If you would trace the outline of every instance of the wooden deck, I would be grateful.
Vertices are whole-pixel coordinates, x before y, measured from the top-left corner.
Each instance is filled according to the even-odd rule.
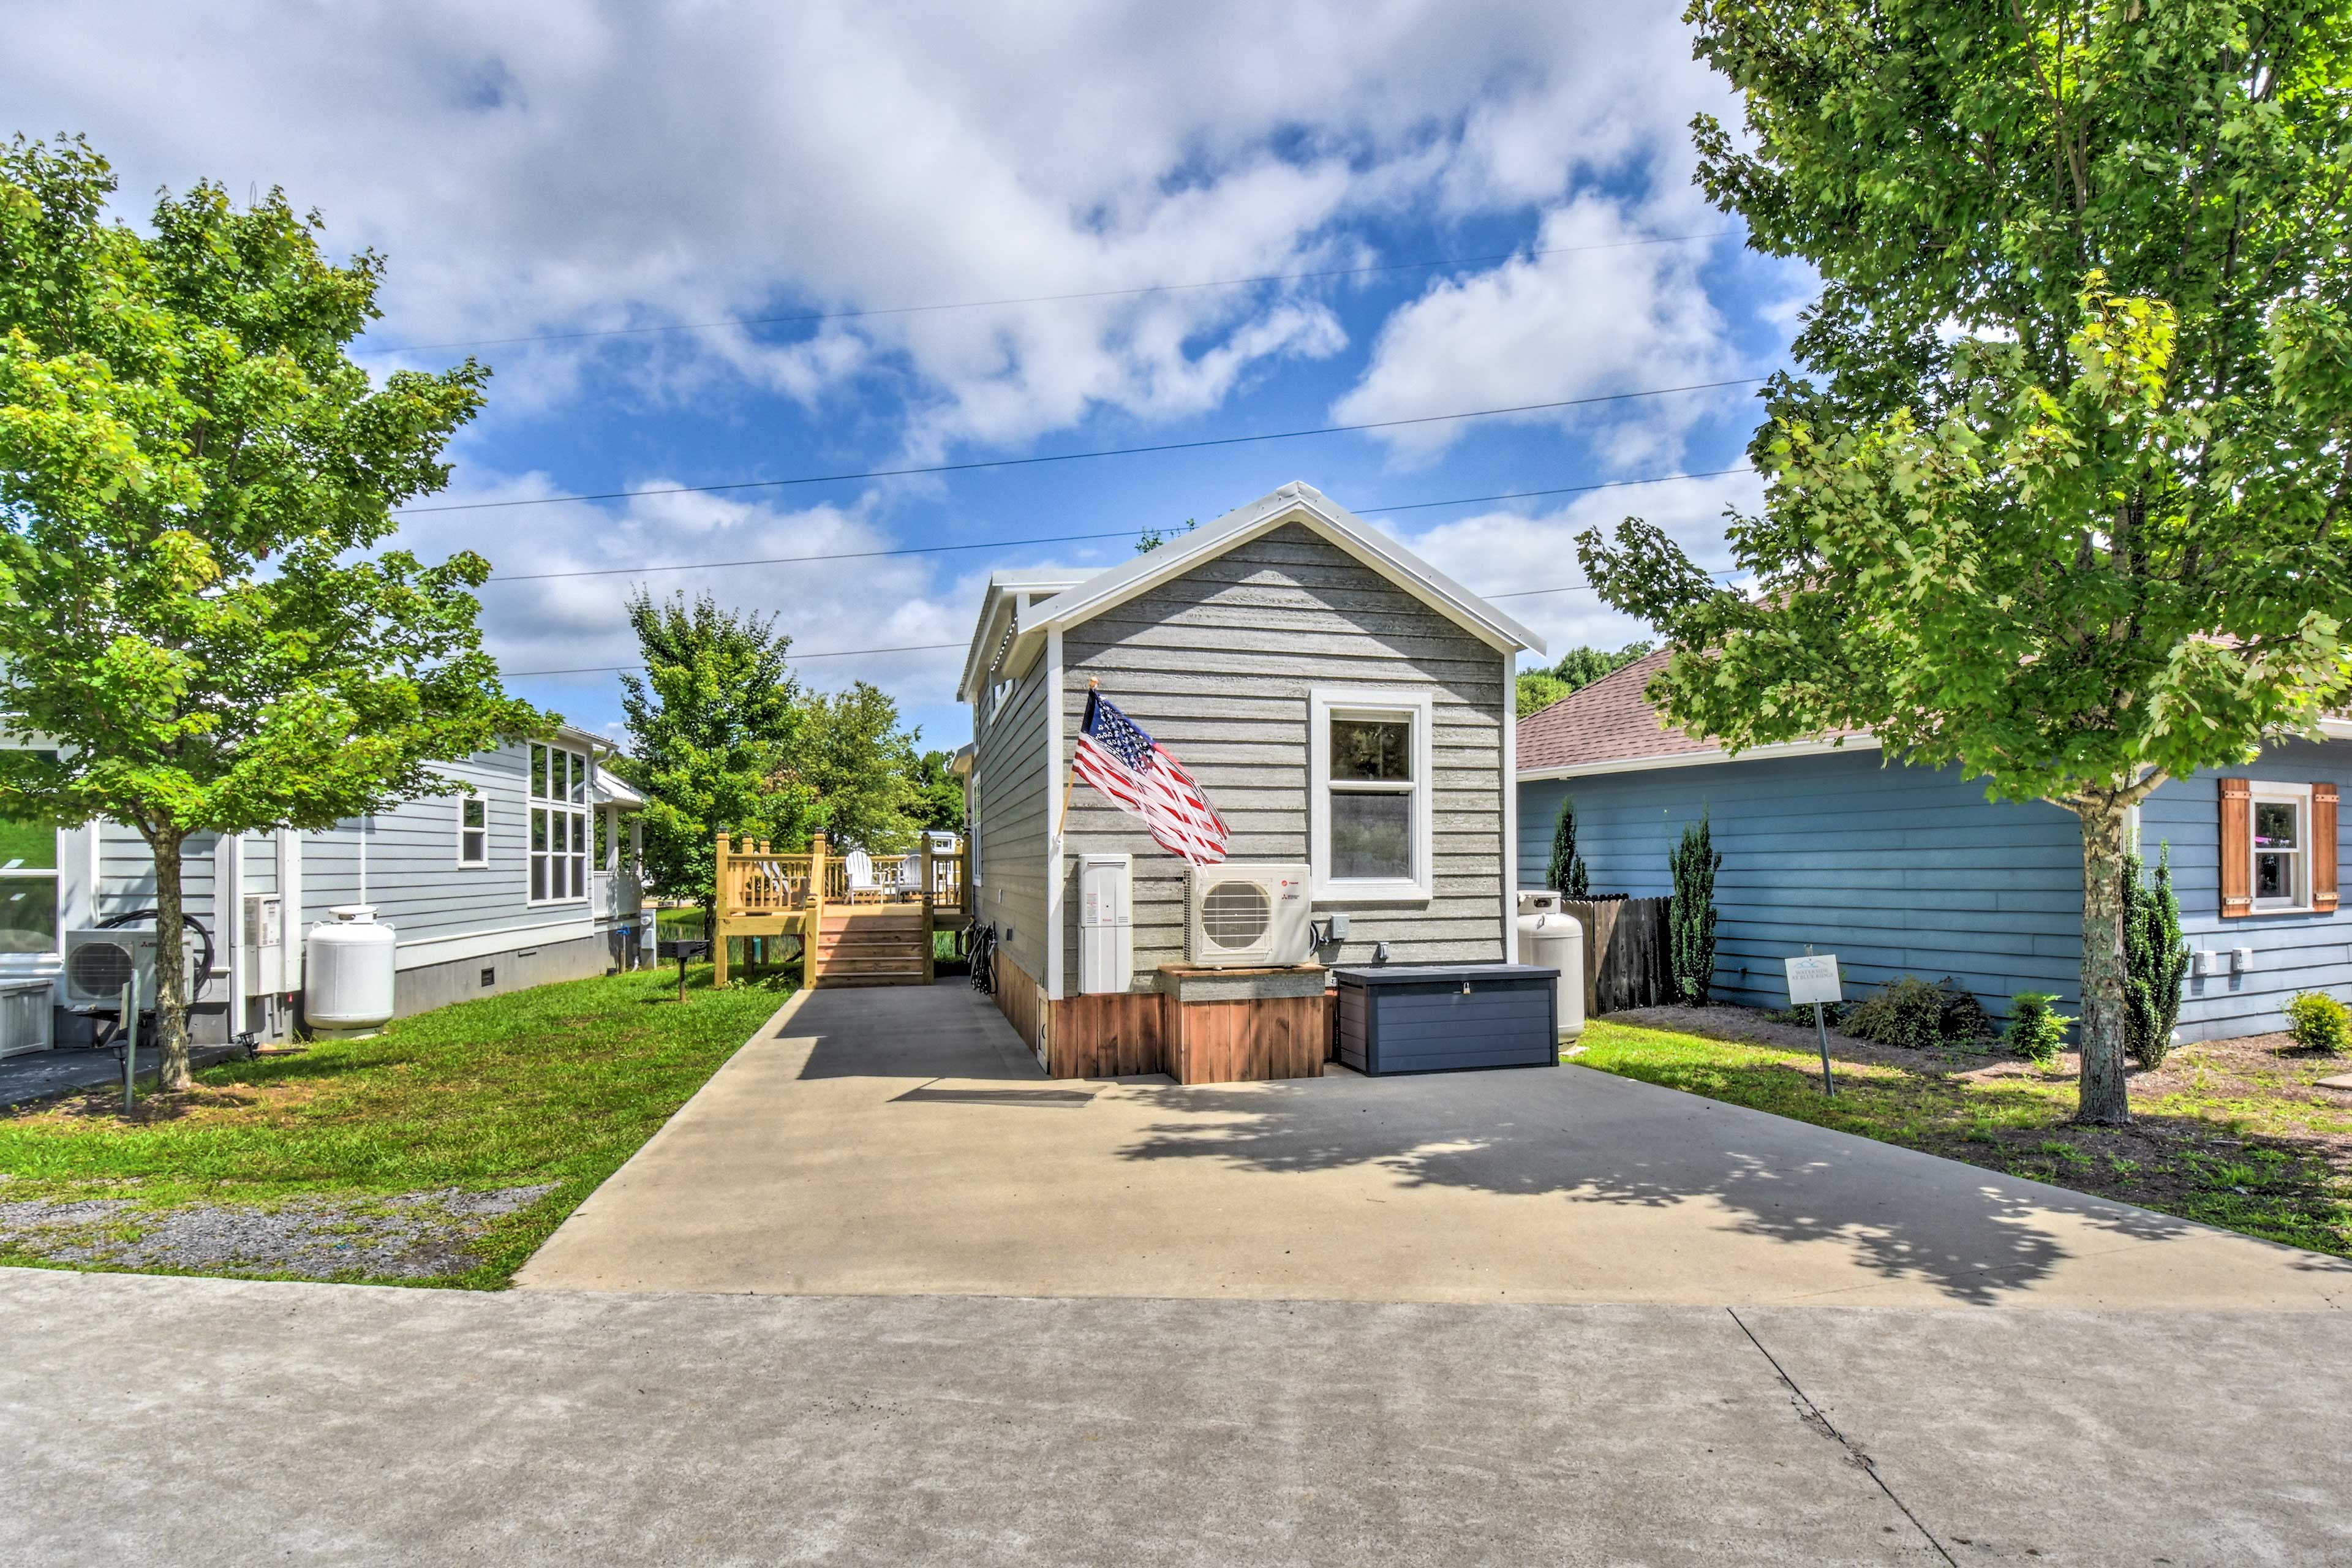
[[[774,852],[767,842],[720,835],[717,842],[718,919],[713,945],[716,984],[726,984],[730,939],[789,934],[802,937],[805,982],[812,987],[929,984],[934,977],[935,933],[961,927],[969,915],[964,852],[937,853],[928,846],[913,856],[872,856],[855,870],[846,858],[830,852],[822,832],[806,853]]]

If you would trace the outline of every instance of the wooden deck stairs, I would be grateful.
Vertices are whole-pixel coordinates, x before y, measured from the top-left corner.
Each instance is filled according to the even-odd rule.
[[[930,979],[931,923],[927,911],[917,904],[825,907],[815,946],[814,973],[815,983],[826,986],[922,984]]]
[[[805,980],[812,986],[928,984],[934,979],[934,932],[960,930],[970,911],[964,850],[935,851],[929,844],[914,855],[864,857],[854,882],[845,858],[829,852],[825,836],[818,833],[807,852],[774,851],[769,844],[719,834],[717,844],[718,919],[713,951],[716,984],[726,984],[730,939],[795,935],[803,942]]]

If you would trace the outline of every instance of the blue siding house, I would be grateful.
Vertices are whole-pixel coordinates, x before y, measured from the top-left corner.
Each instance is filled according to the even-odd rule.
[[[2057,992],[2069,1010],[2079,1005],[2080,839],[2074,816],[2050,804],[1994,802],[1960,773],[1889,763],[1867,735],[1754,750],[1729,760],[1715,745],[1664,728],[1641,690],[1665,658],[1662,652],[1630,666],[1519,722],[1517,733],[1519,886],[1543,887],[1560,804],[1570,798],[1593,890],[1651,897],[1671,892],[1666,858],[1685,826],[1706,814],[1723,862],[1718,885],[1717,996],[1760,1007],[1785,1005],[1784,958],[1812,949],[1839,954],[1849,996],[1902,974],[1953,978],[2000,1016],[2018,990]],[[2281,1029],[2286,998],[2313,988],[2352,1001],[2352,919],[2334,908],[2344,853],[2334,826],[2336,794],[2352,786],[2352,725],[2338,739],[2281,742],[2251,766],[2216,770],[2163,784],[2140,808],[2140,835],[2149,859],[2168,843],[2185,933],[2198,955],[2181,1014],[2182,1040],[2221,1038]]]

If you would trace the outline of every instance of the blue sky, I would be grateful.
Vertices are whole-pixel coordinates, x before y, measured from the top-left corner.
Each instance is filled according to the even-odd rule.
[[[375,247],[391,264],[370,363],[436,366],[471,350],[496,368],[488,412],[462,436],[445,506],[1006,458],[1444,414],[1761,375],[1778,365],[1811,283],[1800,267],[1754,256],[1690,184],[1689,117],[1730,108],[1669,8],[1550,3],[1143,6],[398,5],[93,7],[31,0],[0,16],[0,94],[25,132],[80,131],[116,163],[132,218],[156,187],[211,175],[236,192],[276,184],[324,216],[331,247]],[[1737,468],[1754,417],[1751,387],[1534,415],[1190,451],[887,479],[418,514],[402,542],[428,554],[471,547],[511,574],[960,543],[989,548],[824,563],[492,583],[482,594],[486,636],[520,693],[598,731],[617,726],[616,677],[519,673],[623,664],[633,651],[620,604],[636,582],[779,616],[800,653],[964,642],[989,568],[1115,563],[1142,528],[1210,518],[1297,478],[1359,509],[1472,587],[1502,592],[1576,583],[1573,534],[1639,511],[1719,562],[1721,510],[1757,493],[1744,476],[1381,514],[1380,507]],[[810,683],[877,682],[935,745],[966,739],[952,650],[807,659]],[[1505,601],[1554,644],[1620,641],[1639,632],[1580,590]],[[1440,259],[1490,259],[1294,281],[1102,296],[1143,287]],[[998,542],[1102,531],[1095,544],[998,545]],[[750,327],[699,324],[830,312],[828,319]]]

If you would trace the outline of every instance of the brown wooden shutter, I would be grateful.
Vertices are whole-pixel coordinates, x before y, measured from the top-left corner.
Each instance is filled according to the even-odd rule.
[[[2312,786],[2312,818],[2309,836],[2311,894],[2314,910],[2331,913],[2338,909],[2338,852],[2337,842],[2338,787],[2333,782],[2315,782]]]
[[[2252,830],[2250,784],[2246,779],[2220,779],[2220,881],[2221,899],[2221,915],[2225,918],[2248,916],[2252,912],[2251,851]]]

